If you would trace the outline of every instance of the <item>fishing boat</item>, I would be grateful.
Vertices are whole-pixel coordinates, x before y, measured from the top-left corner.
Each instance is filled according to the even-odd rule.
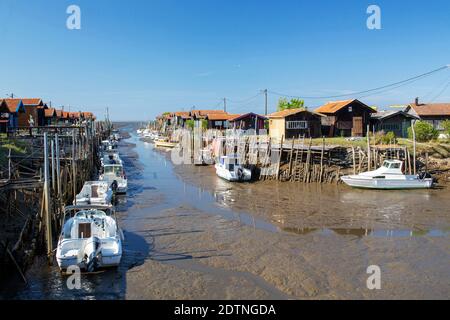
[[[111,204],[113,193],[108,182],[102,181],[88,181],[90,182],[85,182],[83,187],[80,193],[76,197],[73,204],[80,205],[107,205]]]
[[[103,171],[99,178],[101,182],[102,181],[106,181],[116,193],[127,193],[127,178],[122,164],[105,164],[103,167]]]
[[[350,175],[341,177],[341,180],[349,186],[358,188],[377,189],[416,189],[431,188],[433,184],[433,180],[432,178],[415,175],[407,175],[403,174],[403,162],[398,160],[386,160],[381,167],[376,170],[362,173],[355,175]]]
[[[61,270],[65,270],[71,266],[77,266],[81,269],[92,272],[99,268],[110,267],[114,267],[119,265],[122,257],[122,248],[123,234],[117,223],[114,210],[112,206],[82,206],[78,205],[65,207],[63,228],[58,243],[56,253],[56,258],[58,265]]]
[[[155,147],[168,148],[173,148],[179,143],[169,141],[168,139],[160,138],[154,140]]]
[[[220,177],[228,181],[234,182],[245,181],[250,181],[252,178],[252,174],[251,170],[243,167],[239,162],[239,158],[235,155],[230,155],[226,156],[221,156],[218,161],[215,165],[216,170],[216,174]]]

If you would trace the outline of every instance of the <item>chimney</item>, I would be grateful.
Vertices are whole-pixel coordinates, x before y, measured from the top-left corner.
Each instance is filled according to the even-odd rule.
[[[416,97],[415,100],[415,105],[418,106],[419,104],[419,97]]]

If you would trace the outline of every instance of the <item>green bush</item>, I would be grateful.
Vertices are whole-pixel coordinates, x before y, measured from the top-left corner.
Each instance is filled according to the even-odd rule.
[[[416,141],[421,142],[427,142],[438,138],[439,134],[439,133],[433,126],[433,125],[427,122],[421,121],[417,121],[414,126],[416,137]],[[412,129],[413,128],[408,128],[408,135],[411,140],[413,138]]]
[[[446,120],[444,121],[443,121],[441,125],[442,125],[443,128],[445,133],[449,135],[450,135],[450,120]]]

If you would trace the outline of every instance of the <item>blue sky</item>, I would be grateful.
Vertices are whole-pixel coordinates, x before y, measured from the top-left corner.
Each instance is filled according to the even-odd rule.
[[[450,63],[450,4],[449,0],[417,1],[353,1],[197,0],[135,0],[123,1],[89,0],[54,1],[2,0],[0,4],[0,36],[3,44],[0,53],[0,96],[11,92],[24,97],[41,97],[53,105],[78,110],[92,110],[101,118],[107,105],[113,120],[150,120],[163,111],[221,108],[221,98],[228,97],[228,111],[232,113],[251,111],[264,113],[264,100],[262,96],[247,100],[264,89],[291,95],[310,96],[328,96],[373,88],[417,75]],[[392,91],[360,99],[368,104],[382,107],[409,102],[417,96],[436,101],[450,101],[450,68],[431,77]],[[67,30],[66,25],[66,9],[71,3],[81,7],[81,30]],[[367,8],[372,3],[381,7],[382,30],[370,30],[366,28]],[[306,99],[306,105],[312,108],[332,99]],[[275,111],[278,96],[269,93],[269,111]]]

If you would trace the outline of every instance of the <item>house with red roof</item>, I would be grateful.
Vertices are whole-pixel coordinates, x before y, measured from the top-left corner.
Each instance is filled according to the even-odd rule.
[[[450,120],[450,103],[423,103],[419,102],[419,98],[416,98],[414,103],[409,104],[404,111],[414,116],[419,118],[420,120],[428,122],[433,125],[434,128],[440,131],[443,130],[442,122],[446,120]]]
[[[0,102],[0,118],[1,128],[2,132],[6,132],[10,128],[17,128],[19,125],[19,116],[25,113],[25,110],[21,99],[2,99]]]

